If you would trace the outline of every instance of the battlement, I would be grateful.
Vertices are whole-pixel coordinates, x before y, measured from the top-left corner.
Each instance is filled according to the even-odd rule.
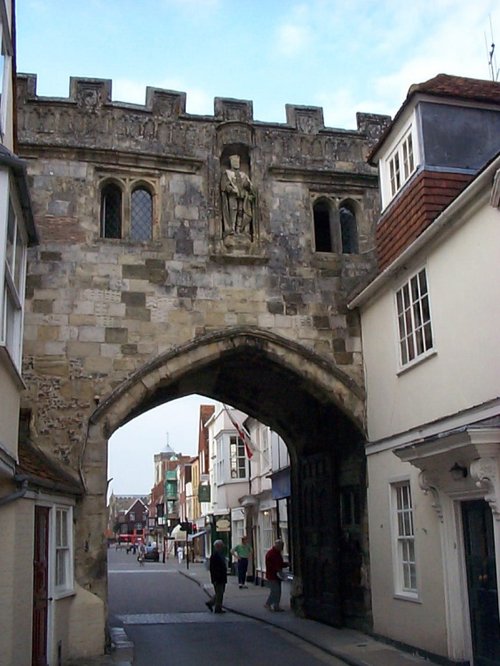
[[[214,99],[214,116],[190,114],[186,112],[186,93],[146,86],[145,105],[117,101],[112,99],[112,79],[70,77],[69,96],[65,98],[41,96],[37,95],[37,74],[20,74],[17,77],[18,104],[22,105],[34,101],[42,103],[74,106],[93,112],[98,112],[103,109],[121,109],[149,115],[156,118],[174,120],[178,119],[212,121],[217,123],[232,122],[285,127],[306,134],[317,134],[327,131],[353,133],[361,133],[373,139],[378,137],[391,120],[389,116],[360,112],[356,113],[357,128],[348,130],[325,127],[322,107],[285,104],[286,123],[267,122],[253,120],[253,101],[218,97]]]

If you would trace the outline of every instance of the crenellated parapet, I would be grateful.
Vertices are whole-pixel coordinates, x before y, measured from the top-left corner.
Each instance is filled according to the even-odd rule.
[[[22,142],[47,144],[64,142],[85,146],[93,142],[97,133],[102,146],[104,136],[108,137],[107,148],[117,150],[122,146],[129,150],[135,146],[143,152],[146,144],[149,152],[188,152],[201,154],[211,147],[214,129],[217,128],[218,142],[235,143],[255,144],[256,133],[260,134],[260,142],[272,139],[273,151],[289,163],[324,161],[323,168],[334,168],[337,162],[347,163],[354,160],[368,172],[371,168],[364,164],[365,149],[377,140],[389,121],[387,116],[358,113],[356,130],[343,130],[325,127],[322,107],[286,105],[286,123],[268,123],[254,120],[252,101],[216,97],[214,101],[214,112],[212,116],[186,113],[186,93],[147,87],[144,106],[112,100],[112,80],[104,79],[71,77],[68,98],[46,97],[37,95],[37,77],[33,74],[19,74],[17,84],[18,105],[20,113],[19,128]],[[352,154],[351,149],[353,141],[363,145],[364,149]]]

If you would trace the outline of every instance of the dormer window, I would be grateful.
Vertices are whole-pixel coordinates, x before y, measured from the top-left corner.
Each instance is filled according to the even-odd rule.
[[[391,198],[395,196],[412,174],[415,168],[415,163],[413,151],[413,144],[411,127],[403,138],[399,143],[388,161],[389,165],[390,185]]]
[[[399,192],[415,171],[418,165],[417,152],[416,137],[414,129],[414,124],[410,124],[394,144],[387,157],[380,162],[381,169],[380,173],[383,202],[384,209]]]

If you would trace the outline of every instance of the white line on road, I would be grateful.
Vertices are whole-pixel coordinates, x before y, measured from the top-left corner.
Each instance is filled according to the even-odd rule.
[[[108,569],[108,574],[128,574],[135,573],[139,574],[154,573],[177,573],[177,570],[155,569],[148,569],[134,569],[133,570],[127,569],[112,570]]]
[[[212,622],[218,623],[222,621],[231,622],[248,622],[252,619],[231,613],[227,613],[223,616],[214,615],[205,611],[201,612],[184,612],[156,614],[135,614],[117,615],[116,617],[126,625],[171,624],[201,623]]]

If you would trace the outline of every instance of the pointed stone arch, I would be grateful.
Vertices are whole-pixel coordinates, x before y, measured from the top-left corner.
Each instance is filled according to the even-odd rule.
[[[98,406],[89,419],[88,435],[81,461],[81,469],[87,490],[77,525],[83,539],[90,544],[89,553],[98,553],[98,538],[102,532],[103,506],[106,489],[106,469],[107,441],[116,429],[142,413],[171,400],[196,393],[234,405],[268,425],[282,436],[288,446],[292,463],[292,487],[296,496],[294,548],[299,555],[298,578],[303,584],[300,605],[307,615],[335,624],[342,624],[342,564],[340,556],[340,482],[343,465],[351,475],[354,464],[359,470],[359,484],[364,487],[364,456],[363,451],[364,389],[334,364],[299,344],[268,331],[244,327],[208,334],[164,353],[142,367],[114,389]],[[105,551],[94,557],[85,555],[79,558],[80,581],[85,585],[93,584],[93,591],[105,599]],[[318,586],[319,575],[324,582],[323,588]]]
[[[91,424],[105,424],[105,429],[108,437],[121,425],[145,411],[165,402],[169,386],[183,384],[184,388],[174,397],[181,397],[195,391],[204,381],[182,380],[202,372],[206,368],[238,356],[251,356],[255,358],[265,358],[274,366],[300,378],[309,392],[322,402],[330,401],[363,431],[364,427],[364,390],[348,375],[331,362],[313,351],[293,341],[264,330],[242,327],[209,334],[166,352],[142,367],[116,388],[96,409],[90,418]],[[217,392],[212,396],[218,399],[222,387],[213,385],[212,390]],[[247,374],[252,369],[247,367]]]

